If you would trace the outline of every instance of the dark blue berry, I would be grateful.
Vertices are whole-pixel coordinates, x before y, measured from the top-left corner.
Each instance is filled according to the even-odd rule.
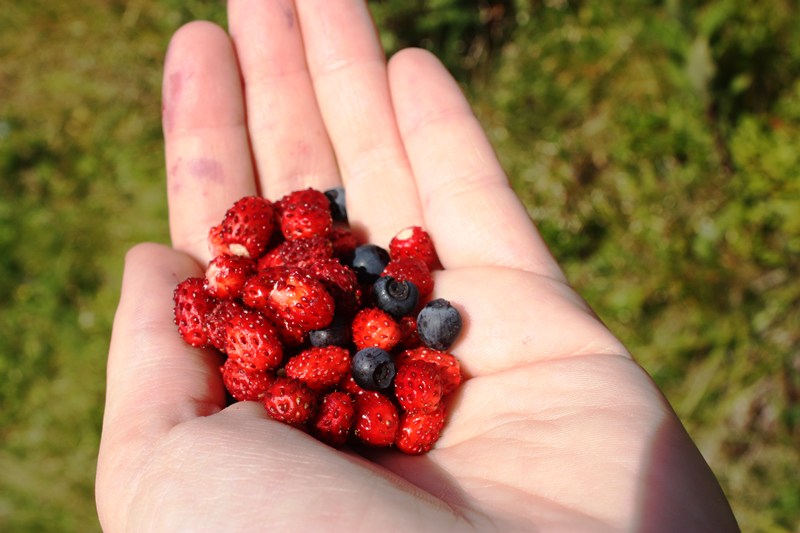
[[[388,251],[376,245],[370,244],[364,244],[355,249],[351,265],[356,274],[359,283],[366,285],[370,285],[374,283],[384,270],[390,259]]]
[[[348,222],[347,212],[345,199],[346,197],[344,188],[340,186],[325,191],[324,193],[330,202],[331,213],[333,220],[343,222]]]
[[[382,349],[375,347],[367,347],[355,353],[352,358],[351,364],[352,375],[355,382],[361,387],[368,390],[383,390],[389,388],[392,384],[396,371],[395,365],[392,355],[388,352]]]
[[[416,308],[419,297],[419,293],[417,288],[411,281],[398,281],[390,276],[382,276],[377,279],[373,285],[372,295],[375,303],[378,308],[397,318],[410,314]]]
[[[309,341],[312,346],[321,347],[332,345],[343,347],[348,347],[351,339],[351,328],[348,322],[336,315],[333,320],[327,327],[309,332]]]
[[[459,311],[446,300],[439,298],[431,301],[422,308],[417,317],[417,332],[420,338],[425,345],[436,350],[446,351],[455,340],[462,329],[462,319]]]

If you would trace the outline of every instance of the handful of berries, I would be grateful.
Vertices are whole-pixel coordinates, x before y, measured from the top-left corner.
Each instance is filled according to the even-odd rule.
[[[212,258],[203,277],[190,277],[179,283],[174,292],[175,322],[183,339],[194,347],[213,347],[227,356],[219,371],[233,401],[261,401],[270,417],[304,430],[335,448],[355,441],[378,447],[393,446],[407,454],[420,454],[429,451],[438,439],[446,418],[444,399],[458,387],[462,378],[458,359],[448,351],[461,330],[462,320],[459,311],[444,299],[429,300],[434,283],[431,271],[440,266],[431,238],[420,226],[400,230],[386,249],[372,244],[360,244],[348,227],[343,188],[323,192],[312,188],[293,192],[274,202],[255,196],[241,198],[226,213],[224,219],[208,233]]]

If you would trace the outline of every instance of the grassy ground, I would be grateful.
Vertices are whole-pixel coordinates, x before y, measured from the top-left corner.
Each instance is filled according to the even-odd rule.
[[[792,2],[739,0],[639,2],[566,1],[389,0],[371,3],[389,50],[414,43],[432,48],[461,80],[527,207],[576,286],[661,385],[720,479],[744,531],[800,531],[800,486],[796,483],[800,434],[800,79],[800,13]],[[223,21],[223,9],[216,2],[156,0],[51,2],[33,0],[9,4],[0,11],[0,330],[0,531],[97,531],[92,483],[102,412],[105,358],[124,251],[136,241],[167,239],[160,125],[160,66],[169,36],[182,22],[201,17]]]

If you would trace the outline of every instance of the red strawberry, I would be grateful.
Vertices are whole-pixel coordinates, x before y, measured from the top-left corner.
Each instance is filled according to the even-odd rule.
[[[283,346],[277,330],[273,324],[260,312],[234,303],[221,309],[220,313],[224,318],[224,330],[225,334],[224,349],[229,358],[240,360],[242,365],[254,370],[268,370],[277,367],[283,359]]]
[[[334,391],[323,397],[313,423],[313,432],[319,439],[333,447],[341,447],[346,443],[355,415],[353,401],[348,394],[340,391]]]
[[[208,329],[209,343],[220,351],[225,351],[226,335],[226,328],[229,318],[232,314],[241,312],[242,305],[239,301],[232,299],[221,299],[206,317],[206,324]]]
[[[337,258],[344,264],[348,264],[352,259],[355,250],[359,243],[356,237],[351,230],[345,228],[333,227],[327,238],[332,242],[333,252],[333,256]]]
[[[300,238],[312,237],[316,235],[326,237],[332,229],[333,221],[330,209],[330,202],[322,192],[312,189],[296,191],[285,196],[280,200],[280,229],[284,236],[288,240]]]
[[[409,360],[403,364],[397,365],[394,383],[396,397],[401,407],[408,412],[430,412],[436,409],[442,397],[442,382],[438,368],[435,364],[419,360]]]
[[[332,388],[338,384],[350,369],[350,353],[344,348],[332,345],[323,347],[311,347],[289,359],[285,366],[286,376],[294,378],[303,382],[313,390],[320,391]]]
[[[391,315],[377,308],[363,308],[354,316],[352,323],[352,338],[358,350],[368,347],[377,347],[390,352],[400,341],[401,330],[397,322]]]
[[[322,283],[334,300],[336,312],[345,315],[353,315],[360,305],[362,297],[362,291],[355,273],[350,267],[344,265],[334,258],[319,260],[309,266],[308,272]]]
[[[275,379],[275,375],[271,372],[253,370],[243,365],[239,359],[228,358],[220,369],[225,387],[232,397],[238,401],[259,401],[267,389]]]
[[[209,333],[207,325],[207,317],[218,302],[204,290],[204,278],[196,277],[190,277],[179,283],[173,293],[174,307],[174,320],[180,334],[187,343],[196,347],[206,347],[210,342]]]
[[[301,345],[306,341],[307,335],[307,331],[296,325],[284,322],[284,323],[275,324],[281,339],[286,346],[297,347]]]
[[[461,374],[460,365],[455,356],[449,353],[422,346],[417,348],[406,350],[398,355],[395,361],[397,367],[404,365],[413,360],[419,360],[434,364],[438,369],[440,374],[442,385],[442,395],[445,396],[455,390],[461,382],[462,378]]]
[[[413,257],[400,257],[389,261],[382,274],[384,276],[390,276],[394,278],[398,281],[409,281],[415,284],[419,292],[420,298],[424,298],[432,293],[434,285],[430,270],[423,260]]]
[[[397,432],[399,419],[396,407],[385,395],[375,391],[367,391],[354,398],[355,408],[355,419],[354,434],[356,438],[365,443],[374,446],[382,447],[391,445],[394,441]]]
[[[330,201],[322,191],[310,187],[305,189],[297,190],[287,194],[279,200],[278,204],[281,212],[285,211],[288,208],[299,206],[330,210]]]
[[[209,233],[209,245],[212,255],[216,256],[225,253],[253,258],[257,258],[262,255],[271,239],[274,226],[274,211],[272,203],[267,199],[255,196],[248,196],[239,200],[227,211],[221,224],[212,228]]]
[[[439,405],[435,410],[429,413],[419,412],[409,413],[405,412],[400,415],[399,426],[395,441],[396,448],[407,454],[421,454],[430,450],[438,439],[445,422],[445,410],[443,405]]]
[[[301,425],[310,419],[314,414],[317,403],[317,395],[301,381],[287,377],[277,377],[264,393],[262,400],[267,412],[274,419],[292,425]]]
[[[304,333],[327,326],[331,322],[334,312],[334,300],[320,282],[300,269],[287,267],[276,267],[262,270],[248,281],[244,288],[242,298],[246,305],[263,311],[277,324],[283,325],[286,330]]]
[[[433,243],[429,235],[424,229],[419,226],[411,226],[399,232],[389,243],[389,251],[391,259],[396,259],[406,257],[410,257],[420,259],[425,263],[429,270],[433,270],[439,263]]]
[[[416,318],[413,316],[404,316],[400,318],[399,323],[401,334],[399,345],[404,350],[418,347],[422,345],[422,342],[417,332],[417,327]]]
[[[357,384],[353,378],[351,370],[349,370],[338,385],[338,389],[347,393],[352,397],[355,397],[363,393],[368,391]]]
[[[333,251],[333,245],[329,240],[321,236],[317,235],[312,237],[284,241],[261,257],[258,263],[258,269],[282,266],[297,266],[303,268],[307,268],[315,263],[332,257]]]
[[[210,261],[205,273],[205,289],[210,295],[220,298],[235,298],[240,296],[245,283],[255,272],[255,264],[253,259],[240,256],[224,254],[216,257]]]
[[[212,257],[214,257],[230,253],[228,246],[224,240],[223,226],[222,224],[211,227],[208,234],[208,249]]]

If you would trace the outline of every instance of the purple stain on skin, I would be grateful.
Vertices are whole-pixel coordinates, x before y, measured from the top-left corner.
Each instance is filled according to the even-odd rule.
[[[291,3],[285,2],[282,9],[285,16],[286,21],[288,29],[294,28],[295,22],[294,12]]]
[[[180,158],[171,165],[168,170],[169,180],[169,185],[171,193],[176,195],[182,190],[184,183],[187,179],[195,182],[195,187],[201,191],[203,196],[208,195],[208,184],[217,185],[224,183],[225,175],[223,167],[221,163],[215,159],[199,157],[187,160]]]
[[[215,159],[207,158],[196,158],[188,161],[187,166],[187,170],[191,177],[211,181],[216,183],[220,183],[224,181],[224,172],[221,163]]]

